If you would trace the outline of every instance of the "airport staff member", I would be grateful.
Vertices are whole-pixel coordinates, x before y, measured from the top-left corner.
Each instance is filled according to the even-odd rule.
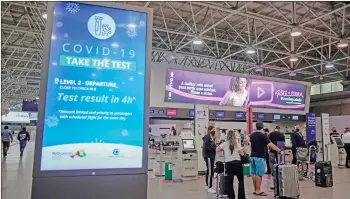
[[[342,140],[344,144],[345,149],[347,154],[346,159],[346,164],[345,166],[346,168],[350,168],[350,129],[348,126],[345,130],[345,132],[342,136]]]

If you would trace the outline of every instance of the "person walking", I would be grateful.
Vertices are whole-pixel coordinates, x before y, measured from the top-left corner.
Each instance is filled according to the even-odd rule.
[[[12,133],[9,129],[8,126],[5,126],[3,131],[1,132],[1,136],[3,148],[3,156],[6,157],[11,143],[13,142],[13,138]]]
[[[243,165],[241,161],[241,156],[245,155],[244,154],[243,149],[240,142],[238,140],[234,131],[230,130],[227,135],[227,140],[221,144],[217,147],[216,152],[219,152],[224,151],[225,162],[225,166],[227,174],[226,186],[228,198],[231,199],[235,199],[235,194],[233,186],[234,178],[234,176],[236,176],[238,180],[238,199],[245,199],[244,177],[243,172]]]
[[[266,151],[267,147],[275,151],[280,152],[280,149],[270,141],[270,140],[265,134],[263,129],[264,127],[263,123],[259,120],[256,124],[256,132],[255,132],[250,135],[251,151],[251,171],[253,182],[254,187],[254,191],[253,193],[254,195],[263,196],[267,196],[267,194],[261,191],[262,176],[263,177],[265,173],[266,164],[265,166]]]
[[[214,164],[216,153],[215,133],[215,131],[214,126],[209,126],[208,129],[207,135],[203,137],[203,154],[207,169],[206,174],[206,187],[209,193],[215,194],[216,192],[212,185],[214,173]]]
[[[265,158],[266,162],[267,172],[264,174],[271,174],[271,167],[269,163],[269,155],[268,151],[269,151],[267,147],[266,152],[266,160]],[[268,138],[270,133],[268,128],[265,128],[264,131],[266,136],[267,136]]]
[[[342,136],[342,140],[344,144],[344,148],[345,148],[347,154],[346,159],[346,163],[345,167],[348,168],[350,168],[350,129],[348,126],[345,130],[345,132]]]
[[[19,132],[17,138],[20,143],[19,142],[20,146],[20,155],[22,158],[23,154],[23,153],[27,144],[28,141],[30,141],[30,134],[27,132],[25,126],[24,128],[23,126],[22,131]]]

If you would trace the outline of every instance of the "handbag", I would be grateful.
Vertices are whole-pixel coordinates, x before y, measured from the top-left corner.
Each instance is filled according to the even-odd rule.
[[[250,156],[247,154],[243,154],[245,155],[241,156],[240,155],[242,164],[247,164],[251,162]]]

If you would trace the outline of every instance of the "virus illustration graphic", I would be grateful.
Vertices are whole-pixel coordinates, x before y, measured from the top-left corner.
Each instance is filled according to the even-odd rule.
[[[105,36],[109,36],[107,35],[111,34],[112,30],[111,32],[111,27],[107,24],[103,24],[102,27],[102,35]]]
[[[57,27],[59,28],[63,27],[63,23],[60,21],[59,20],[56,24]]]
[[[127,28],[127,31],[126,32],[128,37],[133,38],[135,38],[137,35],[137,29],[135,28]]]
[[[49,116],[46,120],[46,122],[47,126],[51,128],[52,127],[54,127],[58,125],[59,121],[60,120],[56,117],[58,116],[52,115],[54,116]]]
[[[78,3],[67,3],[66,6],[66,10],[71,14],[75,14],[80,10],[79,5]]]
[[[122,133],[123,138],[124,137],[128,136],[128,131],[126,130],[122,130],[121,135]]]

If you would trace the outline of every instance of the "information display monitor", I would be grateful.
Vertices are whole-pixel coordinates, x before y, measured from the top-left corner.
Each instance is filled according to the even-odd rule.
[[[46,49],[45,54],[47,58],[43,72],[40,98],[42,122],[38,126],[39,138],[36,144],[36,153],[35,170],[42,175],[60,176],[65,175],[105,174],[134,173],[143,172],[146,168],[147,163],[144,146],[147,141],[145,136],[148,132],[148,107],[149,71],[146,67],[149,55],[148,49],[151,32],[147,26],[152,24],[148,17],[148,12],[116,8],[111,4],[105,3],[105,6],[75,2],[54,2],[47,20],[49,25],[46,32]]]
[[[183,149],[195,149],[194,140],[192,139],[183,139],[182,141],[183,145]]]

